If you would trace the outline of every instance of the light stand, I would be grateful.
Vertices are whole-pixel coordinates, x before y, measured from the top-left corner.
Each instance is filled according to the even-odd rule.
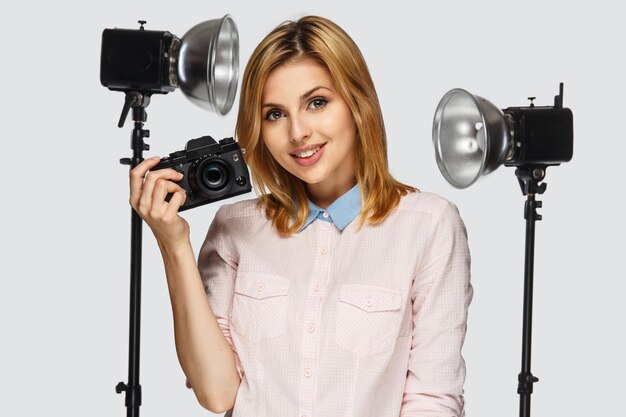
[[[530,417],[530,411],[531,395],[533,391],[533,384],[539,380],[531,372],[532,321],[534,262],[535,228],[535,222],[541,220],[542,216],[535,211],[542,206],[542,202],[535,199],[535,194],[543,194],[547,186],[546,182],[539,185],[545,176],[545,166],[541,167],[518,167],[515,172],[521,187],[523,195],[528,196],[525,203],[524,216],[526,223],[524,277],[523,324],[522,341],[522,356],[521,371],[518,377],[518,393],[520,397],[520,417]]]
[[[116,393],[126,392],[125,404],[128,417],[138,417],[142,399],[141,385],[139,381],[140,375],[140,333],[141,311],[141,284],[142,230],[143,221],[135,210],[131,208],[131,246],[129,336],[128,383],[119,382],[116,387]],[[143,161],[143,150],[149,150],[149,145],[144,142],[144,138],[149,137],[149,130],[143,129],[143,125],[147,118],[146,108],[150,100],[150,95],[137,92],[127,92],[124,106],[118,127],[122,127],[130,108],[133,110],[134,127],[131,137],[132,158],[121,158],[120,163],[124,165],[129,165],[131,170]]]
[[[530,417],[530,401],[534,383],[539,380],[531,373],[532,318],[535,229],[535,222],[542,219],[536,210],[542,206],[542,202],[536,200],[535,195],[544,193],[547,185],[542,183],[547,167],[570,161],[573,153],[573,116],[571,111],[563,106],[563,83],[560,83],[558,95],[554,97],[554,106],[536,107],[533,103],[534,97],[529,97],[531,104],[527,107],[510,107],[502,111],[486,100],[461,89],[450,90],[444,95],[436,109],[433,125],[433,139],[438,167],[448,182],[456,188],[465,188],[502,165],[516,167],[516,173],[523,195],[527,196],[524,214],[526,220],[522,352],[521,371],[518,376],[518,393],[520,397],[520,417]]]

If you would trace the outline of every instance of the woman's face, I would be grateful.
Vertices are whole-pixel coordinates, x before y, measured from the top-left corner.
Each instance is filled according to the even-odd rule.
[[[263,90],[261,111],[262,121],[261,133],[264,143],[277,162],[290,173],[305,182],[310,198],[317,204],[325,207],[356,184],[354,157],[354,151],[356,128],[350,109],[337,91],[327,70],[315,61],[308,59],[286,62],[269,73]]]

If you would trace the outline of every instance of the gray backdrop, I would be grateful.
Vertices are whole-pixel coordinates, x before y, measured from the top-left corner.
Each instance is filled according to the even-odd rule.
[[[488,99],[501,108],[526,105],[528,96],[536,96],[537,105],[551,105],[560,81],[565,83],[564,104],[574,112],[575,146],[573,162],[548,169],[542,221],[537,224],[533,373],[540,378],[533,395],[533,416],[618,415],[625,386],[624,337],[624,212],[621,159],[626,152],[623,129],[624,43],[626,31],[617,6],[604,0],[580,7],[568,2],[505,2],[493,1],[406,3],[388,1],[369,6],[357,1],[273,2],[112,1],[102,2],[24,2],[2,12],[2,155],[4,176],[2,198],[1,378],[0,415],[125,416],[124,398],[113,393],[117,381],[127,381],[130,209],[128,205],[127,170],[117,160],[130,154],[129,141],[132,124],[116,128],[124,97],[99,85],[100,38],[103,28],[137,28],[136,20],[145,19],[150,30],[168,30],[181,37],[194,24],[230,13],[240,28],[242,69],[256,43],[279,22],[312,13],[328,17],[344,27],[363,51],[380,95],[389,137],[389,156],[392,173],[400,180],[455,201],[468,227],[475,292],[464,351],[468,370],[466,393],[468,417],[518,415],[517,375],[520,369],[524,231],[523,198],[512,168],[502,167],[467,190],[454,190],[437,170],[431,139],[432,114],[443,93],[458,86]],[[143,416],[207,416],[186,387],[174,349],[171,314],[162,264],[154,239],[146,227],[144,238],[144,260],[141,380],[144,391]],[[237,106],[223,119],[194,107],[179,91],[154,98],[148,109],[151,152],[162,156],[182,148],[188,139],[207,134],[220,138],[233,135]],[[197,252],[219,203],[184,213],[192,227],[192,241]]]

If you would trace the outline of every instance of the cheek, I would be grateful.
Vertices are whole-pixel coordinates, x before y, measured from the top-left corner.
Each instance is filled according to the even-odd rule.
[[[337,126],[344,130],[355,126],[355,122],[349,107],[345,103],[341,102],[343,103],[338,103],[333,114],[334,121]]]
[[[277,136],[268,131],[264,135],[262,130],[262,139],[268,152],[274,160],[281,166],[287,170],[286,162],[286,158],[291,158],[286,153],[286,151],[280,146],[281,142]]]
[[[274,155],[277,153],[279,141],[278,142],[276,133],[274,129],[262,128],[261,131],[261,137],[263,142],[272,155],[276,156]]]
[[[352,146],[355,140],[356,134],[356,126],[354,121],[352,115],[346,106],[345,112],[338,117],[336,121],[337,130],[341,133],[341,137],[345,138],[346,141],[346,145]]]

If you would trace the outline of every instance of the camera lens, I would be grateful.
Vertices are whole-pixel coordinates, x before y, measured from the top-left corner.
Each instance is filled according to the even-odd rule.
[[[214,198],[219,197],[224,194],[230,185],[231,179],[231,167],[225,161],[218,157],[208,157],[195,163],[190,171],[190,185],[198,194],[208,198]]]
[[[202,176],[203,185],[208,188],[213,190],[217,190],[223,187],[228,177],[228,173],[226,169],[221,164],[213,162],[205,167],[203,167]]]

